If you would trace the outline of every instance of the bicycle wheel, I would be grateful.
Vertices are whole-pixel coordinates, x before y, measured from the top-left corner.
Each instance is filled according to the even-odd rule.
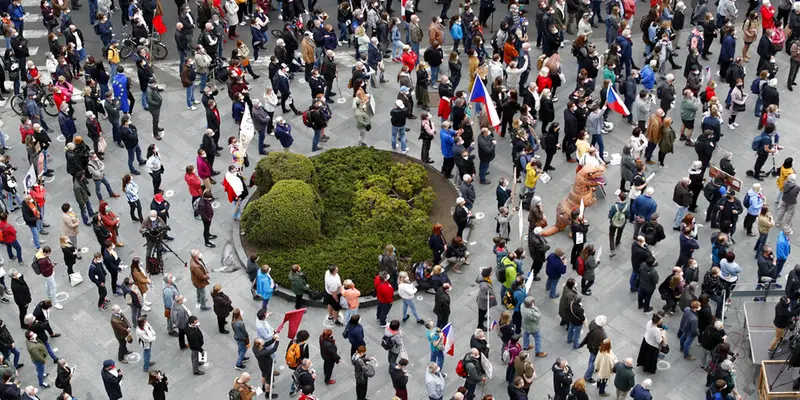
[[[22,96],[23,95],[14,95],[11,99],[11,106],[13,111],[18,115],[22,115],[23,107],[25,107],[25,101]]]
[[[168,50],[165,45],[159,42],[157,42],[153,44],[152,48],[152,52],[151,54],[155,59],[160,60],[165,59],[168,54]]]
[[[272,29],[270,33],[274,38],[279,39],[283,38],[283,30],[276,29]]]
[[[58,110],[55,103],[54,98],[52,93],[44,97],[42,101],[42,106],[46,114],[54,117],[58,115]]]
[[[136,46],[133,43],[126,40],[123,43],[122,49],[120,51],[120,55],[123,59],[127,59],[132,55],[135,50]]]

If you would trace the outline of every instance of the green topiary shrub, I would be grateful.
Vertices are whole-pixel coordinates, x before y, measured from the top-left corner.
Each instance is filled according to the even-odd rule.
[[[318,198],[313,188],[307,183],[297,180],[281,180],[274,184],[269,192],[248,204],[242,215],[242,224],[249,239],[254,243],[272,248],[301,246],[313,243],[320,237],[322,212]]]
[[[258,161],[255,169],[256,175],[256,183],[261,194],[267,194],[275,183],[282,180],[293,179],[302,181],[316,187],[316,175],[314,165],[309,158],[302,154],[283,152],[272,152]]]

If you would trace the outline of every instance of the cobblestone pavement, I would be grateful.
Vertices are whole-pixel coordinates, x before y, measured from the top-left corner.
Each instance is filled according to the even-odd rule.
[[[166,85],[162,115],[165,139],[158,142],[167,172],[162,185],[172,206],[170,224],[176,240],[168,244],[185,260],[192,248],[200,248],[211,269],[211,284],[221,283],[235,306],[242,309],[251,335],[255,335],[255,314],[260,304],[251,300],[245,274],[233,266],[222,269],[232,251],[232,235],[236,234],[230,215],[233,208],[222,199],[211,230],[219,236],[216,249],[202,248],[201,224],[192,218],[190,201],[183,178],[184,166],[193,164],[204,126],[204,112],[186,110],[172,37],[176,11],[172,2],[164,2],[166,24],[170,29],[164,40],[172,52],[167,60],[154,62],[157,80]],[[114,359],[117,345],[109,324],[110,314],[96,310],[96,290],[89,281],[70,288],[63,263],[55,271],[64,310],[52,312],[52,328],[64,336],[51,340],[59,355],[78,367],[73,381],[74,395],[82,399],[105,398],[99,373],[103,359]],[[162,316],[161,281],[155,282],[151,321],[158,334],[151,360],[170,378],[169,398],[187,398],[196,395],[217,399],[224,397],[238,373],[233,367],[237,348],[231,335],[217,334],[213,312],[191,309],[200,318],[209,355],[205,377],[192,376],[188,352],[179,350],[175,338],[168,337]],[[609,260],[605,250],[594,287],[594,295],[583,300],[589,317],[605,314],[609,322],[606,329],[618,357],[636,357],[648,316],[636,310],[634,296],[628,292],[630,227],[616,258]],[[469,241],[472,263],[461,276],[453,274],[452,308],[456,342],[456,357],[445,357],[448,394],[464,382],[453,373],[458,359],[467,351],[476,316],[474,279],[480,267],[494,264],[490,238],[494,235],[495,185],[479,186],[474,211],[485,216],[476,221]],[[578,376],[585,370],[589,354],[585,348],[573,351],[566,343],[564,331],[558,327],[557,302],[546,298],[542,282],[536,282],[531,291],[544,315],[542,325],[546,358],[535,360],[538,376],[531,392],[534,399],[544,399],[553,392],[550,368],[558,355],[566,357]],[[636,368],[637,380],[652,377],[654,398],[701,399],[705,377],[698,362],[687,362],[674,350],[660,364],[660,371],[653,377]],[[61,202],[75,203],[59,142],[51,148],[56,179],[48,179],[48,203],[45,220],[52,225],[46,244],[54,248],[54,260],[62,261],[57,242]],[[652,183],[664,224],[670,223],[676,208],[670,199],[674,185],[695,158],[694,150],[677,145],[675,154],[668,155],[666,168],[648,167],[656,174]],[[754,160],[749,144],[756,131],[756,119],[752,115],[754,99],[748,99],[748,111],[739,118],[741,126],[735,130],[723,128],[725,135],[713,159],[716,163],[724,151],[734,152],[733,162],[742,177]],[[744,315],[738,298],[728,311],[728,336],[741,356],[737,361],[737,384],[745,398],[754,398],[756,371],[749,359],[749,345],[743,333]],[[409,399],[425,398],[424,369],[430,355],[422,327],[411,322],[403,325],[410,362]],[[390,61],[387,72],[390,81],[375,91],[379,110],[366,141],[377,148],[390,149],[389,112],[398,88],[393,78],[399,67]],[[797,124],[798,101],[784,88],[789,59],[782,53],[778,59],[783,114],[779,124],[784,148],[777,161],[798,152],[798,140],[789,130]],[[373,309],[364,309],[363,317],[369,350],[381,362],[378,374],[370,381],[371,399],[389,399],[393,392],[379,340],[383,331],[372,318]],[[357,135],[348,90],[336,90],[348,101],[332,105],[334,116],[327,131],[330,135],[329,148],[356,145]],[[557,156],[551,182],[538,185],[537,192],[544,200],[548,217],[553,222],[556,203],[567,194],[573,182],[573,166]],[[120,235],[126,246],[118,250],[126,265],[133,256],[143,256],[143,240],[129,217],[124,199],[110,199],[110,206],[123,220]],[[139,359],[140,347],[133,345],[132,363],[124,366],[123,392],[126,398],[151,398]],[[320,399],[353,398],[352,366],[345,359],[334,371],[335,386],[325,386],[319,377],[316,394]],[[607,247],[607,211],[610,200],[602,198],[585,213],[591,224],[587,242]],[[25,8],[32,14],[26,25],[34,61],[44,69],[43,49],[47,48],[38,15],[38,2],[24,0]],[[1,111],[14,165],[21,167],[16,176],[20,180],[27,167],[17,131],[18,118],[7,105]],[[311,331],[311,355],[319,372],[322,364],[316,339],[326,322],[323,309],[309,309],[301,328]],[[107,176],[117,190],[126,171],[126,153],[111,142],[106,158]],[[754,240],[739,232],[734,250],[739,252],[743,272],[740,286],[756,280],[756,265],[748,255]],[[499,138],[498,154],[491,166],[491,181],[512,175],[508,140]],[[619,153],[631,129],[617,114],[610,116],[616,128],[604,138],[608,153]],[[192,306],[195,298],[188,273],[174,255],[166,255],[167,271],[179,276],[177,284]],[[667,237],[656,250],[662,277],[678,251],[677,234],[668,229]],[[309,153],[312,133],[294,115],[285,117],[294,125],[294,152]],[[74,13],[75,24],[83,28],[90,54],[100,55],[100,43],[88,24],[86,7]],[[88,269],[87,259],[98,248],[90,228],[81,225],[78,243],[90,253],[76,266],[85,276]],[[151,117],[137,106],[132,118],[139,128],[142,149],[155,141],[149,134]],[[26,262],[34,254],[31,237],[18,211],[10,217],[17,224]],[[222,93],[221,104],[223,139],[236,135],[228,101]],[[18,268],[25,273],[36,301],[44,297],[44,282],[24,265]],[[293,304],[277,298],[270,303],[273,327]],[[700,229],[702,273],[709,267],[708,226]],[[310,98],[308,87],[295,81],[292,88],[299,109],[307,106]],[[496,376],[481,391],[506,399],[504,380]],[[20,374],[23,385],[35,384],[35,371],[24,349],[22,360],[27,364]],[[353,63],[349,48],[339,51],[340,71],[345,82]],[[417,303],[423,317],[432,318],[433,296],[422,292]],[[563,70],[569,82],[574,80],[576,64],[566,47],[563,52]],[[268,84],[263,57],[255,67],[264,78],[253,81],[253,93],[260,94]],[[148,176],[137,177],[145,209],[153,196]],[[290,375],[284,365],[278,367],[284,372],[275,380],[282,399],[287,397]],[[489,334],[496,374],[502,377],[504,369],[499,367],[499,337]],[[570,248],[567,234],[559,234],[549,239],[553,248]],[[13,304],[0,307],[0,318],[15,321],[16,311]],[[768,178],[763,190],[772,205],[777,190],[773,180]],[[680,314],[668,319],[671,343],[675,343]],[[14,322],[8,323],[19,348],[24,348],[23,333]],[[567,93],[564,89],[556,106],[557,121],[561,121]],[[634,57],[642,65],[640,33],[636,27]],[[440,8],[423,1],[423,22]],[[593,38],[599,50],[604,51],[603,28],[596,29]],[[752,48],[746,83],[751,82],[757,59]],[[611,166],[606,175],[608,182],[619,182],[619,167]],[[76,112],[79,134],[85,132],[82,104]],[[324,0],[319,4],[335,19],[334,1]],[[136,97],[140,97],[134,69],[128,69]],[[341,354],[346,355],[348,347],[335,328]],[[412,155],[420,154],[420,142],[409,140]],[[400,303],[394,305],[389,317],[400,319]],[[441,163],[438,141],[434,141],[434,161]],[[39,392],[42,398],[55,396],[57,388]],[[685,86],[681,71],[677,71],[676,89]],[[49,381],[52,385],[56,368],[48,363]],[[257,364],[253,361],[246,369],[258,377]],[[412,120],[410,138],[415,138],[418,127]],[[259,157],[252,145],[249,152],[253,162]],[[644,3],[639,3],[638,18],[646,11]],[[511,246],[519,245],[515,227]],[[248,32],[241,28],[243,40],[249,44]],[[462,55],[466,83],[468,61]],[[680,49],[679,64],[685,58],[685,49]],[[501,311],[495,308],[490,315],[496,319]],[[51,126],[58,127],[55,118],[47,118]],[[653,299],[655,308],[662,305],[661,299]],[[778,231],[774,230],[769,242],[773,244]],[[740,9],[747,9],[747,3],[739,0]],[[271,149],[280,146],[270,137]],[[122,303],[122,298],[112,297],[112,303]],[[110,124],[103,122],[104,131],[110,132]],[[753,182],[743,176],[745,188]],[[213,191],[220,195],[223,189],[217,185]],[[668,114],[678,120],[676,110]],[[595,399],[596,388],[588,390]]]

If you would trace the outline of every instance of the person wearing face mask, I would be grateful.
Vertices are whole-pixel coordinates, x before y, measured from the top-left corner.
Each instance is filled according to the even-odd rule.
[[[200,353],[204,352],[203,348],[204,342],[202,331],[201,331],[199,326],[200,324],[198,319],[195,315],[188,318],[188,323],[186,329],[186,335],[188,340],[188,344],[191,351],[191,358],[193,373],[195,375],[203,375],[206,373],[200,369],[200,364],[199,359]]]
[[[36,368],[39,386],[46,388],[51,386],[45,382],[45,361],[46,363],[48,353],[44,343],[40,340],[35,332],[31,331],[26,331],[26,346],[32,361]]]
[[[102,202],[103,198],[101,188],[101,184],[105,185],[105,187],[109,195],[113,198],[117,198],[121,195],[114,193],[108,180],[105,175],[105,165],[96,152],[90,150],[89,157],[89,161],[87,167],[87,172],[90,174],[95,185],[95,193],[97,194],[98,200]]]
[[[90,265],[88,274],[91,281],[97,286],[99,299],[97,304],[100,311],[107,311],[107,307],[106,304],[111,300],[106,299],[107,293],[107,289],[105,283],[106,279],[105,272],[103,268],[103,256],[99,253],[95,253],[91,264]]]
[[[155,78],[151,77],[145,93],[145,97],[148,111],[149,111],[152,117],[152,131],[153,137],[157,140],[161,140],[164,129],[165,128],[159,127],[160,115],[163,99],[158,88],[157,82]]]
[[[160,156],[158,147],[154,144],[152,144],[147,148],[146,157],[146,165],[148,172],[152,178],[154,193],[158,193],[160,189],[164,167]]]
[[[196,307],[202,310],[210,310],[211,308],[206,305],[206,292],[205,288],[209,285],[210,281],[209,272],[202,258],[202,253],[196,249],[191,250],[191,257],[189,265],[192,283],[196,289],[197,297],[197,303]]]

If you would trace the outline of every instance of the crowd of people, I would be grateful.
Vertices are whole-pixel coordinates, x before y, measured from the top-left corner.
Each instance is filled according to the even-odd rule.
[[[401,327],[412,315],[425,329],[431,357],[424,374],[429,399],[475,399],[478,386],[488,381],[492,363],[504,366],[509,400],[527,399],[537,375],[534,360],[549,357],[542,344],[542,319],[558,318],[573,349],[588,347],[588,369],[576,377],[565,353],[555,358],[551,367],[555,400],[588,399],[591,384],[601,396],[649,400],[658,361],[670,349],[666,323],[674,316],[679,346],[687,363],[693,361],[692,344],[698,339],[707,376],[707,399],[739,399],[732,352],[722,319],[743,268],[736,262],[749,252],[733,248],[740,214],[746,236],[759,237],[750,253],[757,262],[759,282],[769,284],[786,275],[785,295],[776,306],[776,336],[768,351],[779,353],[789,319],[800,313],[800,267],[782,271],[790,255],[794,213],[799,192],[792,157],[778,159],[774,218],[765,194],[765,162],[779,157],[781,118],[777,57],[787,52],[791,68],[783,87],[792,92],[800,62],[800,5],[751,1],[748,11],[741,14],[732,0],[721,0],[713,13],[708,2],[654,1],[635,20],[637,1],[500,1],[437,2],[443,9],[423,24],[419,0],[408,0],[400,13],[392,9],[393,1],[338,1],[336,23],[312,0],[204,0],[195,5],[177,1],[177,15],[167,16],[158,0],[89,2],[90,25],[104,45],[99,54],[89,54],[82,30],[71,20],[78,1],[42,0],[40,10],[47,37],[46,70],[40,71],[31,57],[24,22],[28,10],[15,0],[0,7],[6,44],[2,76],[25,101],[19,129],[28,160],[38,178],[19,187],[10,155],[0,156],[5,211],[0,212],[0,240],[21,267],[0,278],[0,302],[17,304],[26,349],[36,370],[38,385],[20,385],[20,352],[5,322],[0,321],[0,399],[36,399],[40,389],[50,388],[44,366],[50,357],[57,365],[58,399],[73,399],[71,380],[76,369],[54,353],[50,311],[65,309],[59,301],[52,247],[43,244],[48,196],[44,177],[67,176],[49,167],[55,154],[42,96],[52,94],[75,200],[61,203],[59,245],[71,284],[81,281],[78,233],[91,227],[98,244],[90,252],[88,278],[98,289],[98,311],[108,311],[119,354],[103,363],[101,375],[109,399],[122,399],[120,364],[127,364],[134,340],[142,349],[142,364],[155,399],[165,399],[169,380],[150,357],[158,336],[144,312],[151,311],[153,282],[163,273],[162,297],[167,334],[177,338],[180,350],[189,349],[193,375],[202,375],[207,354],[196,311],[214,311],[220,334],[231,334],[238,345],[234,369],[246,371],[251,352],[261,372],[260,385],[245,371],[232,382],[230,398],[279,397],[273,386],[280,338],[267,321],[269,303],[278,288],[269,268],[252,255],[246,267],[253,297],[262,301],[251,338],[244,313],[212,278],[200,251],[192,250],[188,265],[197,303],[193,310],[161,263],[164,241],[169,241],[170,204],[161,185],[166,169],[157,143],[165,134],[159,120],[164,103],[147,44],[133,53],[142,106],[151,116],[153,141],[146,147],[131,119],[137,98],[130,68],[121,65],[121,45],[110,17],[117,12],[135,44],[158,40],[167,20],[176,20],[174,34],[187,112],[203,106],[206,123],[194,163],[184,169],[194,217],[202,221],[204,246],[214,248],[212,201],[223,192],[232,206],[231,217],[238,220],[251,185],[245,175],[250,137],[233,133],[227,140],[230,162],[222,157],[221,130],[238,131],[248,111],[262,156],[272,134],[285,152],[293,148],[292,119],[314,131],[310,152],[320,151],[333,133],[327,132],[340,72],[347,76],[359,146],[377,135],[391,135],[391,150],[407,153],[410,120],[420,119],[421,161],[432,164],[431,145],[439,134],[442,158],[441,173],[456,182],[460,194],[453,212],[457,235],[447,241],[441,221],[434,221],[429,241],[431,257],[404,267],[391,243],[380,256],[375,278],[376,313],[395,398],[408,400],[409,360]],[[589,234],[589,222],[577,209],[568,215],[572,249],[550,248],[547,213],[556,204],[536,195],[538,181],[555,168],[558,149],[577,170],[613,165],[602,138],[627,128],[611,122],[611,110],[624,115],[633,132],[620,150],[620,187],[608,211],[610,259],[618,254],[627,224],[632,224],[630,289],[647,321],[638,355],[618,359],[605,330],[609,318],[585,307],[582,299],[591,295],[602,260],[598,249],[603,239]],[[477,182],[488,186],[492,162],[506,139],[515,175],[497,179],[495,265],[478,267],[475,330],[467,353],[458,357],[454,378],[443,372],[453,286],[447,272],[469,274],[470,254],[464,234],[473,221]],[[341,360],[333,329],[339,329],[349,344],[358,400],[367,399],[369,381],[377,372],[377,356],[368,352],[359,306],[362,292],[333,265],[325,273],[324,298],[330,326],[319,333],[325,385],[334,385],[333,370]],[[662,226],[649,169],[666,167],[667,155],[693,147],[695,160],[674,187],[673,237]],[[285,362],[292,372],[290,394],[314,400],[316,374],[309,349],[310,331],[298,330],[287,347]],[[725,134],[741,128],[737,118],[751,107],[760,132],[751,139],[756,162],[745,178],[735,170],[730,151],[719,151]],[[112,209],[123,195],[147,243],[144,257],[119,258],[121,220]],[[45,296],[28,312],[33,299],[22,270],[26,265],[16,226],[8,220],[19,209],[36,248],[30,268],[46,286]],[[389,113],[392,132],[372,131],[376,96],[392,80],[397,82],[397,96]],[[117,191],[105,175],[105,157],[115,151],[104,134],[127,153],[128,171]],[[259,100],[246,79],[259,80],[259,51],[269,52],[269,25],[281,27],[266,65],[269,86]],[[662,280],[653,250],[663,240],[677,240],[680,252],[670,272]],[[541,313],[525,279],[540,281],[544,272],[546,294],[558,302],[558,317]],[[311,290],[301,265],[293,265],[288,277],[296,308],[302,308]],[[509,247],[512,214],[528,211],[528,249]],[[711,227],[711,266],[695,258],[700,223]],[[297,109],[292,92],[296,73],[302,72],[311,92],[310,107]],[[143,217],[139,175],[135,162],[150,175],[153,191],[147,219]],[[214,80],[226,81],[233,122],[222,121]],[[472,89],[480,79],[496,110],[472,104]],[[418,289],[435,295],[430,318],[414,301]],[[496,328],[501,340],[500,358],[490,357],[487,333]],[[760,60],[749,78],[745,69],[753,42]],[[564,49],[576,59],[577,71],[561,68]],[[238,39],[237,26],[250,25],[251,44]],[[641,32],[643,57],[634,54],[633,31]],[[389,316],[397,294],[403,303],[401,319]],[[566,101],[562,122],[556,118],[557,91]],[[697,219],[700,193],[708,203],[703,222]],[[75,93],[83,93],[85,112],[76,114]],[[716,65],[708,58],[716,38],[720,38]],[[685,88],[677,88],[674,70],[683,69]],[[344,71],[339,60],[354,56],[353,70]],[[650,301],[657,291],[664,303],[658,311]],[[683,66],[676,64],[682,45],[687,55]],[[637,381],[634,370],[640,366],[648,378]],[[487,23],[495,15],[502,18],[496,30]],[[121,303],[112,305],[106,283]],[[566,277],[569,265],[581,278]],[[518,194],[509,187],[514,179],[520,184]],[[470,79],[462,79],[464,58]],[[0,133],[4,154],[11,150]],[[800,356],[792,356],[793,366],[800,367]],[[84,141],[81,118],[91,145]],[[484,392],[482,400],[501,398]]]

